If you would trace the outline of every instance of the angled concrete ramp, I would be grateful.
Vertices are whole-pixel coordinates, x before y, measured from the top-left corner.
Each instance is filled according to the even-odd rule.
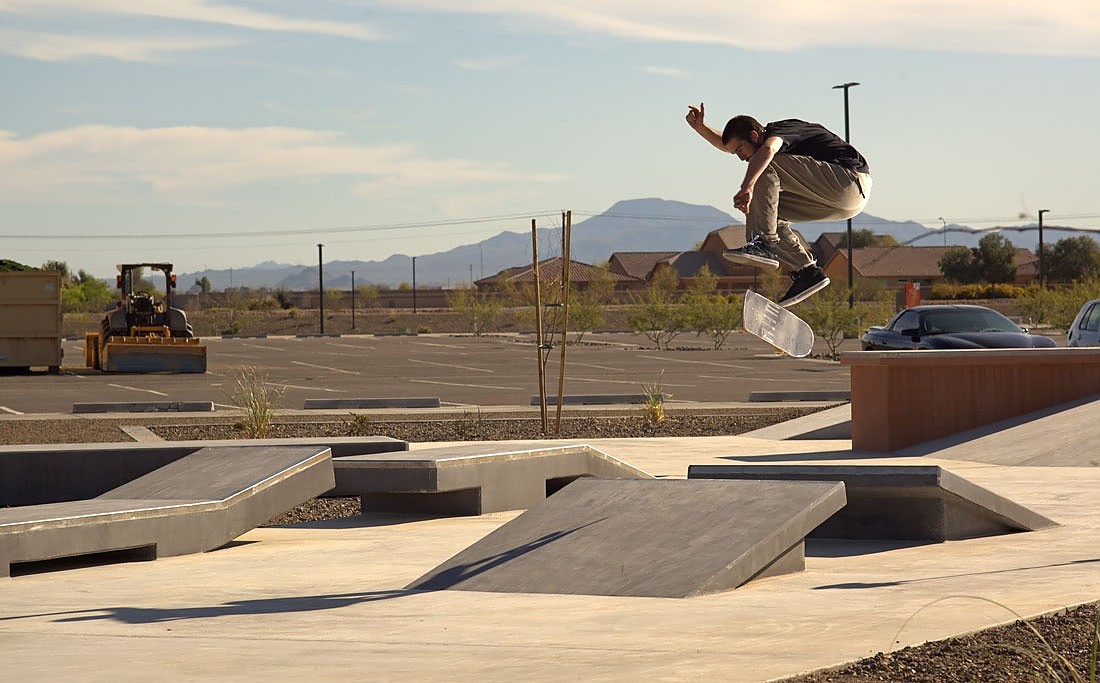
[[[921,455],[950,460],[956,460],[1015,466],[1066,467],[1100,467],[1100,398],[1094,396],[1037,411],[897,451],[894,455]]]
[[[32,505],[0,509],[0,576],[9,576],[12,564],[108,552],[140,550],[147,559],[216,549],[248,530],[333,487],[330,449],[316,446],[269,447],[213,447],[201,449],[93,499]]]
[[[809,535],[814,538],[947,541],[1043,529],[1058,526],[1055,522],[938,466],[842,465],[694,465],[689,468],[688,479],[806,481],[844,482],[848,503]]]
[[[361,495],[363,512],[391,512],[470,515],[529,508],[577,478],[584,477],[653,478],[649,474],[587,444],[509,447],[490,443],[461,445],[391,453],[343,457],[334,460],[336,487],[332,495]]]
[[[804,568],[804,536],[845,504],[843,484],[836,482],[777,482],[579,479],[410,584],[408,589],[608,595],[612,596],[689,597],[733,589],[755,578],[799,571]]]

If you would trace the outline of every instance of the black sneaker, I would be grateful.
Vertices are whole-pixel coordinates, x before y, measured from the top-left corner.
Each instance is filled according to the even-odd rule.
[[[780,263],[773,246],[762,238],[757,237],[739,248],[724,251],[724,258],[732,262],[745,264],[774,269],[778,268]]]
[[[784,296],[778,303],[784,307],[789,307],[801,302],[829,285],[831,281],[817,265],[810,265],[796,272],[790,273],[793,283]]]

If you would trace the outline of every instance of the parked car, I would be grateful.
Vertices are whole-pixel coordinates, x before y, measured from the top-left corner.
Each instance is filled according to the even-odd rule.
[[[1100,346],[1100,299],[1087,302],[1083,305],[1070,327],[1067,337],[1067,345],[1071,347],[1084,346]]]
[[[1056,343],[1048,337],[1030,334],[1003,315],[986,307],[971,305],[924,305],[903,310],[884,326],[872,326],[861,338],[862,350],[962,349],[989,348],[1034,348],[1055,347]]]

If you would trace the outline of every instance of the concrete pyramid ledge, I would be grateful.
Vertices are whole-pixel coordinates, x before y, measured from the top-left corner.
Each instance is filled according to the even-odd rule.
[[[808,536],[815,538],[946,541],[1052,528],[1058,524],[1053,521],[938,466],[845,465],[694,465],[689,467],[688,479],[806,481],[844,482],[848,504]]]
[[[652,479],[651,475],[587,444],[574,444],[539,447],[509,447],[491,443],[460,445],[382,454],[342,457],[334,460],[336,487],[332,495],[361,495],[363,512],[390,512],[471,515],[530,508],[578,477],[608,477]]]
[[[322,446],[205,447],[93,499],[6,508],[0,510],[0,576],[8,575],[12,564],[108,552],[141,550],[144,559],[208,551],[219,547],[265,521],[325,491],[333,485],[330,449]]]
[[[423,590],[453,589],[474,591],[683,598],[730,590],[758,577],[801,571],[804,567],[804,535],[845,505],[844,485],[837,482],[779,482],[579,479],[413,582],[407,588]]]

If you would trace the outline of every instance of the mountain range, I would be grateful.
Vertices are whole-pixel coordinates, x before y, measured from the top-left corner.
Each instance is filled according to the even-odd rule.
[[[684,251],[694,249],[709,232],[741,221],[715,207],[654,198],[622,200],[604,212],[572,224],[570,249],[572,260],[595,264],[607,261],[614,251]],[[493,275],[503,269],[531,263],[531,233],[505,231],[480,242],[416,257],[417,287],[448,287]],[[205,275],[215,291],[235,287],[260,288],[283,288],[297,292],[317,288],[317,265],[280,264],[269,261],[248,267],[177,274],[183,291]],[[893,221],[865,213],[853,218],[853,229],[868,229],[879,235],[892,235],[899,243],[917,246],[958,245],[974,247],[985,232],[962,225],[948,224],[942,229],[930,229],[915,221]],[[338,260],[323,263],[325,288],[349,289],[354,270],[356,286],[371,283],[387,287],[413,282],[413,257],[399,253],[380,261]],[[561,255],[561,228],[539,229],[540,259]],[[1039,239],[1035,226],[1004,228],[1006,237],[1015,245],[1035,250]],[[825,232],[845,232],[846,221],[827,221],[794,226],[810,242]],[[1075,232],[1056,226],[1044,226],[1044,242],[1050,244]]]

